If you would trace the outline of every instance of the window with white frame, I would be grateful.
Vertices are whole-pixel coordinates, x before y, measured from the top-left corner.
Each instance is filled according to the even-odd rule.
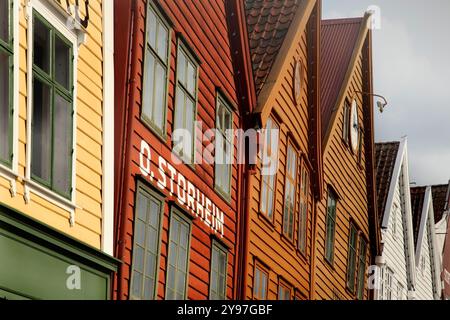
[[[392,300],[393,298],[393,292],[394,272],[389,267],[385,267],[384,277],[385,275],[384,282],[384,295],[383,299],[386,300]]]
[[[231,109],[222,96],[219,95],[217,100],[216,115],[215,147],[215,186],[222,195],[229,197],[231,190],[232,163],[233,145],[233,134],[232,130],[233,126],[233,114]]]
[[[287,237],[292,240],[294,235],[294,222],[296,202],[297,178],[298,156],[296,151],[293,146],[289,143],[287,152],[286,173],[285,197],[284,202],[283,225],[283,234]]]
[[[188,274],[189,252],[190,245],[191,223],[177,211],[173,209],[171,216],[170,222],[168,255],[167,266],[166,295],[166,300],[184,300],[186,297]]]
[[[309,191],[310,185],[309,172],[306,166],[305,161],[302,161],[301,171],[300,192],[300,202],[299,219],[298,242],[298,247],[301,253],[305,254],[306,252],[307,231],[307,227],[309,204]]]
[[[132,265],[130,295],[132,299],[152,300],[156,298],[157,277],[159,272],[158,261],[160,250],[160,234],[161,218],[163,214],[163,208],[164,202],[160,199],[152,194],[149,190],[139,184],[136,199],[134,221],[133,261]]]
[[[347,262],[347,287],[353,294],[355,287],[355,278],[357,258],[357,243],[358,233],[356,228],[354,224],[350,222],[349,242]]]
[[[214,240],[212,247],[211,261],[211,265],[210,296],[210,300],[226,300],[227,265],[227,250],[217,242]]]
[[[165,131],[167,98],[167,91],[170,50],[170,30],[167,23],[154,7],[150,1],[147,12],[147,37],[145,53],[145,61],[143,85],[143,97],[141,119],[160,135],[164,135]]]
[[[403,285],[399,282],[397,282],[397,300],[404,300],[404,295],[405,289]]]
[[[365,283],[366,265],[366,258],[367,244],[364,238],[360,234],[359,245],[358,263],[357,280],[357,297],[359,300],[363,300],[364,298]]]
[[[345,143],[348,144],[349,142],[350,131],[349,133],[350,125],[350,106],[348,101],[346,100],[344,104],[343,117],[343,122],[342,120],[343,125],[342,130],[342,137]]]
[[[263,165],[267,168],[275,168],[266,174],[262,174],[261,181],[261,194],[260,211],[271,220],[273,220],[274,205],[275,197],[275,182],[277,170],[278,155],[278,142],[273,139],[276,135],[272,134],[272,130],[278,130],[279,128],[277,123],[270,117],[267,121],[265,132],[263,152],[263,158],[265,163]],[[276,163],[272,163],[274,160]]]
[[[2,0],[0,3],[0,163],[9,167],[12,167],[13,147],[13,82],[13,24],[13,0]]]
[[[282,282],[279,283],[278,292],[278,300],[291,300],[291,287],[286,284]]]
[[[73,71],[73,45],[50,23],[40,14],[34,10],[33,15],[33,35],[32,88],[33,92],[31,128],[31,178],[49,189],[70,200],[72,191],[73,117]]]
[[[177,63],[177,79],[175,103],[174,128],[174,144],[173,151],[178,154],[185,163],[190,164],[194,164],[195,144],[195,129],[197,92],[198,70],[197,64],[185,45],[181,41],[178,46]]]
[[[253,283],[253,299],[256,300],[265,300],[267,299],[268,289],[268,284],[269,274],[267,270],[263,267],[258,264],[255,264],[254,276]]]
[[[325,250],[325,258],[328,262],[332,264],[334,259],[334,246],[336,226],[336,207],[337,203],[336,196],[333,190],[329,187],[328,192],[327,208],[326,223],[326,227]]]

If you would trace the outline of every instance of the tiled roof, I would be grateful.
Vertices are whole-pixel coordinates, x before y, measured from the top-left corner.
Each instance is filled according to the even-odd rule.
[[[417,246],[417,242],[420,226],[421,217],[423,208],[425,195],[426,187],[415,187],[410,189],[411,195],[411,200],[412,218],[413,224],[414,242]]]
[[[258,96],[272,68],[273,64],[282,45],[289,28],[298,8],[299,4],[301,0],[245,0],[245,7],[250,48],[256,91]]]
[[[389,191],[395,165],[400,143],[398,142],[388,142],[386,143],[377,143],[375,146],[375,164],[376,182],[376,186],[378,206],[378,212],[381,218],[380,223],[382,222]]]
[[[326,134],[331,120],[335,105],[337,99],[347,72],[358,37],[363,18],[351,18],[345,19],[323,20],[321,24],[320,85],[320,100],[322,115],[322,138]]]
[[[446,210],[445,206],[448,199],[446,199],[447,194],[449,186],[450,185],[438,185],[432,187],[433,204],[434,214],[435,223],[439,222],[442,219],[443,213]]]

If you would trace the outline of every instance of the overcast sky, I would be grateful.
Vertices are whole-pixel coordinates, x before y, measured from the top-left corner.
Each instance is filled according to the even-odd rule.
[[[450,4],[448,0],[323,0],[323,19],[362,16],[370,5],[377,5],[381,11],[381,29],[373,32],[374,92],[386,97],[389,104],[382,115],[376,110],[375,124],[376,128],[376,142],[393,141],[408,136],[408,143],[410,180],[418,185],[446,184],[450,177]]]

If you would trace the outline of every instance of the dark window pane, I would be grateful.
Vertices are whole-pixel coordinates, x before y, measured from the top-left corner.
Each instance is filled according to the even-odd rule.
[[[144,86],[143,99],[142,112],[149,120],[153,121],[153,113],[154,105],[153,107],[154,93],[154,86],[155,64],[155,59],[151,51],[152,50],[147,49],[146,55],[145,59],[146,59],[145,67],[144,80]]]
[[[156,42],[157,22],[157,18],[151,7],[150,7],[148,11],[148,16],[147,18],[148,22],[147,27],[147,31],[149,38],[149,43],[152,48],[156,49]]]
[[[44,71],[50,74],[51,47],[51,40],[50,31],[38,18],[34,18],[33,46],[33,63]]]
[[[68,90],[71,90],[70,85],[70,78],[71,50],[70,46],[65,43],[57,36],[55,38],[55,73],[56,81],[61,85]]]
[[[32,127],[32,155],[31,170],[33,175],[49,183],[50,183],[51,163],[51,90],[49,86],[34,78],[33,89],[33,104]]]
[[[9,56],[1,51],[0,52],[0,160],[10,161],[10,120],[11,114],[10,114],[9,91],[10,90],[9,83],[10,70],[9,67]]]
[[[72,108],[71,103],[67,101],[59,95],[55,95],[54,120],[54,148],[53,155],[54,153],[53,166],[53,187],[58,191],[66,195],[70,195],[71,189],[71,169],[72,147]]]
[[[5,42],[9,42],[9,16],[10,18],[9,11],[9,1],[7,0],[0,0],[0,39],[4,40]]]
[[[166,90],[167,86],[166,77],[166,71],[160,63],[156,63],[155,86],[155,91],[154,96],[155,94],[154,105],[154,115],[153,119],[154,123],[159,129],[163,130],[163,116],[165,112],[165,108]]]
[[[148,201],[147,196],[146,198],[144,194],[139,193],[138,195],[137,202],[136,207],[137,205],[137,212],[136,217],[144,221],[147,221],[147,213]]]
[[[134,258],[133,269],[142,272],[144,271],[144,249],[139,246],[135,246],[134,249]]]
[[[156,273],[156,264],[157,258],[154,254],[147,252],[146,263],[146,268],[145,272],[146,276],[152,277],[152,278],[156,276],[155,271]]]
[[[146,278],[144,286],[144,299],[149,300],[154,298],[154,281],[151,279]]]
[[[145,224],[138,219],[136,219],[135,224],[136,224],[135,231],[135,242],[138,244],[143,246],[145,241]]]
[[[133,274],[132,291],[132,295],[136,297],[136,298],[140,298],[141,297],[142,289],[142,284],[143,278],[142,274],[136,272]]]

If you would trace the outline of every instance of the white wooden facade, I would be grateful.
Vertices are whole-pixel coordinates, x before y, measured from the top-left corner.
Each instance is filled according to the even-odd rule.
[[[381,228],[382,230],[382,242],[383,250],[381,259],[379,259],[379,267],[381,267],[380,278],[380,285],[374,297],[379,300],[402,300],[414,298],[415,278],[414,244],[412,222],[410,195],[408,167],[407,139],[405,138],[400,142],[390,183],[384,212],[380,213],[382,220]]]
[[[436,243],[436,238],[432,197],[431,187],[426,187],[421,215],[420,216],[420,223],[418,235],[416,242],[415,254],[416,272],[416,281],[417,281],[415,298],[419,300],[429,300],[440,299],[441,292],[440,275],[440,270],[441,270],[439,258],[440,255]]]

